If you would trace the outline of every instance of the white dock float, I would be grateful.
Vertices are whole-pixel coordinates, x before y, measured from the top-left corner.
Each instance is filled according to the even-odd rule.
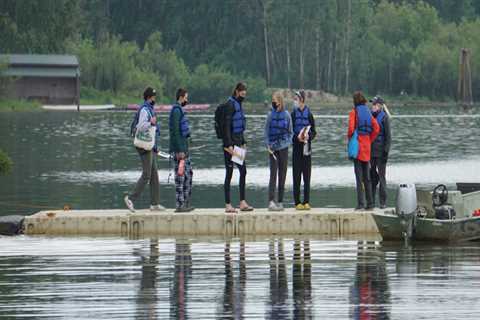
[[[193,237],[214,236],[224,237],[310,235],[339,237],[370,234],[377,235],[378,230],[370,212],[356,211],[352,209],[330,208],[313,208],[309,211],[296,211],[292,208],[281,212],[270,212],[266,209],[257,209],[252,212],[240,212],[233,215],[224,213],[224,209],[197,209],[188,213],[174,213],[171,209],[161,212],[152,212],[148,210],[138,210],[134,213],[124,210],[82,210],[60,211],[42,211],[25,218],[24,224],[25,234],[30,235],[87,235],[133,237],[162,236],[174,237],[183,236]]]

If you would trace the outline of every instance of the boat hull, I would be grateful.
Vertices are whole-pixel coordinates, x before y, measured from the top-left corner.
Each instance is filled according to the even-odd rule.
[[[411,239],[417,241],[442,241],[449,242],[479,240],[480,238],[480,217],[473,217],[451,220],[445,220],[421,218],[416,217],[414,221],[414,225]],[[404,232],[407,230],[407,223],[397,215],[388,213],[374,213],[373,216],[383,240],[404,240]]]

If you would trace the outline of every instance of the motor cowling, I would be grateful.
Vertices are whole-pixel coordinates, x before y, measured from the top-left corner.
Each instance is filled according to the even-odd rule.
[[[408,215],[412,214],[416,212],[417,206],[416,188],[414,184],[400,184],[397,192],[396,207],[396,211],[397,215]]]

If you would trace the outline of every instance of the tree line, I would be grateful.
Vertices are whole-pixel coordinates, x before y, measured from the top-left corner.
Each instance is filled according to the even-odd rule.
[[[115,94],[135,94],[148,83],[156,86],[166,99],[171,99],[175,88],[186,85],[198,102],[212,102],[222,100],[237,80],[247,81],[252,101],[262,101],[266,87],[317,89],[344,96],[357,88],[372,94],[400,95],[406,94],[438,100],[455,98],[458,79],[460,50],[467,47],[471,53],[472,84],[475,89],[480,83],[480,1],[468,0],[389,0],[212,0],[206,1],[172,0],[3,0],[0,4],[0,39],[2,50],[8,53],[69,53],[78,55],[81,65],[82,92],[111,92]],[[473,92],[476,99],[480,98],[480,92]]]

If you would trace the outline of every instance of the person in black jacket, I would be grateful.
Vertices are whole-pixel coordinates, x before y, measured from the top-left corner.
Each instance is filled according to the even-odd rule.
[[[310,210],[310,205],[309,201],[310,193],[311,165],[311,143],[316,135],[315,121],[312,113],[309,108],[305,103],[305,92],[303,90],[295,92],[294,101],[295,106],[291,114],[294,134],[293,137],[293,151],[292,155],[293,171],[293,188],[295,207],[298,210]],[[302,175],[303,175],[304,189],[304,198],[302,203],[300,200],[300,192]],[[306,129],[310,126],[309,130]]]
[[[225,177],[224,186],[225,203],[226,205],[225,212],[232,213],[236,212],[235,208],[231,205],[230,190],[230,185],[232,177],[234,163],[232,160],[233,151],[235,146],[245,148],[244,132],[246,128],[246,121],[242,106],[242,103],[246,96],[247,88],[245,84],[240,82],[236,86],[231,97],[230,96],[225,106],[223,126],[223,148],[226,173]],[[245,183],[247,170],[245,160],[242,165],[235,163],[240,173],[239,185],[240,193],[240,203],[239,207],[241,211],[251,211],[254,209],[245,201]]]
[[[379,186],[379,198],[380,208],[382,209],[386,208],[386,202],[387,198],[386,189],[386,167],[388,159],[391,143],[390,115],[385,105],[385,102],[379,95],[370,100],[372,104],[372,114],[376,119],[380,127],[380,132],[376,139],[372,142],[371,153],[371,166],[370,171],[372,186],[372,197],[375,204],[375,196],[378,184]]]

